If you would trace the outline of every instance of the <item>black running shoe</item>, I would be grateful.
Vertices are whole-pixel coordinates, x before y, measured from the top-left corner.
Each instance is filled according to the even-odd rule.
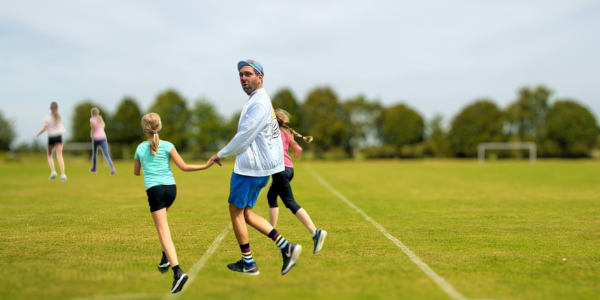
[[[259,271],[256,263],[253,263],[249,268],[242,260],[238,261],[238,262],[230,264],[227,266],[230,270],[241,273],[249,275],[257,275],[260,273]]]
[[[158,267],[161,268],[167,268],[172,264],[168,261],[170,260],[163,254],[164,255],[160,258],[160,262],[158,263]]]
[[[188,275],[184,273],[181,269],[178,269],[177,273],[174,274],[173,286],[171,292],[173,294],[178,292],[181,291],[184,285],[188,279]]]
[[[327,235],[327,232],[320,229],[316,229],[315,235],[313,236],[314,248],[313,254],[317,254],[322,248],[324,243],[324,241]]]
[[[282,251],[283,261],[283,265],[281,273],[283,275],[287,274],[295,265],[299,257],[302,250],[302,246],[288,241],[288,246],[286,250]]]

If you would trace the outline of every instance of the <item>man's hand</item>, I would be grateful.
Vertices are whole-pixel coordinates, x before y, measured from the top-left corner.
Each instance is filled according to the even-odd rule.
[[[218,155],[214,155],[214,156],[210,158],[210,161],[214,161],[212,162],[219,164],[217,165],[221,166],[221,163],[219,158]]]

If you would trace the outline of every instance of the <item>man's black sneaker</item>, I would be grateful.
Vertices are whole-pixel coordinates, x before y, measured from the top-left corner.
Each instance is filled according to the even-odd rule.
[[[188,275],[184,273],[181,269],[178,269],[176,273],[174,275],[173,286],[171,292],[173,294],[178,292],[181,291],[184,285],[188,279]]]
[[[255,263],[248,267],[243,261],[244,260],[240,260],[240,261],[230,264],[227,266],[230,270],[241,273],[249,275],[257,275],[260,273],[258,269],[257,264]]]
[[[327,232],[320,229],[316,229],[315,235],[313,236],[314,248],[313,254],[317,254],[322,248],[324,243],[324,241],[327,235]]]
[[[167,258],[167,257],[163,255],[160,262],[159,262],[158,266],[158,270],[162,273],[164,274],[164,273],[168,272],[170,264],[170,263]]]
[[[281,273],[283,275],[287,274],[295,265],[299,257],[302,250],[302,246],[288,241],[288,246],[286,250],[282,251],[283,261],[283,265]]]

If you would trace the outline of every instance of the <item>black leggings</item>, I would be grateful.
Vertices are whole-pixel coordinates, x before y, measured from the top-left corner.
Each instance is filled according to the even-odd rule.
[[[279,196],[283,202],[286,207],[294,214],[301,208],[295,201],[293,195],[291,187],[290,182],[293,178],[294,174],[293,168],[285,167],[284,171],[272,175],[272,184],[269,189],[267,196],[270,208],[274,208],[278,207],[277,197]]]

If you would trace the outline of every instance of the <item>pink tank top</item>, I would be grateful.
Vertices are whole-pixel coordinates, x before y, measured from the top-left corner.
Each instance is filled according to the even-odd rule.
[[[91,135],[93,140],[98,141],[104,140],[106,139],[106,135],[104,131],[104,127],[105,127],[103,123],[98,117],[95,116],[90,119],[91,124],[94,124],[95,128],[95,130],[93,126]]]
[[[293,138],[288,133],[280,129],[283,146],[284,154],[284,163],[285,167],[293,168],[293,164],[288,152],[290,141]]]

